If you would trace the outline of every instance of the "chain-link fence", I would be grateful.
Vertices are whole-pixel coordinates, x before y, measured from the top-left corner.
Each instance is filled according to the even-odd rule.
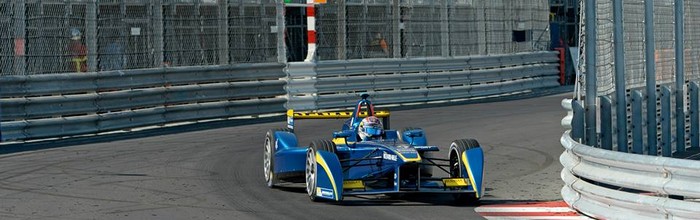
[[[685,60],[684,58],[685,70],[684,74],[686,80],[698,80],[700,77],[700,15],[700,1],[684,1],[684,8],[685,12],[684,17],[685,18],[684,39],[685,49],[684,47]]]
[[[461,0],[454,1],[440,0],[433,1],[419,0],[406,0],[402,1],[388,0],[329,0],[327,4],[320,5],[317,16],[318,46],[318,56],[322,60],[376,58],[389,58],[501,54],[539,50],[543,44],[546,50],[549,44],[549,2],[545,0],[528,1],[524,0],[501,0],[483,1]]]
[[[643,0],[636,1],[623,1],[623,20],[625,76],[625,84],[627,89],[640,88],[646,86],[646,70],[645,5]],[[657,85],[672,84],[675,80],[676,69],[675,71],[674,19],[675,15],[674,6],[674,0],[655,0],[653,8],[654,47],[655,47],[654,55],[655,65],[656,81]],[[597,49],[596,53],[597,63],[597,91],[599,95],[608,95],[614,93],[614,78],[613,21],[613,13],[612,0],[597,1]],[[684,3],[685,17],[685,46],[684,51],[686,55],[685,62],[685,73],[686,79],[697,79],[700,73],[697,62],[700,57],[698,41],[700,37],[700,19],[697,15],[700,10],[700,3],[696,1],[686,1]]]
[[[276,1],[230,0],[226,1],[204,0],[100,0],[96,1],[76,0],[23,0],[17,1],[1,0],[0,5],[0,69],[3,75],[16,75],[73,72],[85,72],[149,68],[167,66],[189,66],[246,63],[277,62],[277,34],[270,30],[276,25]]]
[[[12,72],[13,65],[14,49],[14,31],[13,27],[14,27],[13,9],[11,0],[1,0],[0,3],[0,74],[4,75]]]
[[[306,53],[306,12],[302,3],[287,4],[280,0],[96,0],[0,0],[0,69],[3,75],[43,74],[73,72],[91,72],[175,66],[221,65],[243,63],[285,62],[283,54],[287,54],[287,61],[296,61]],[[548,19],[549,9],[547,0],[500,0],[484,1],[462,0],[328,0],[327,4],[316,5],[317,57],[321,60],[334,60],[380,58],[397,58],[502,54],[548,49],[549,41]],[[284,29],[283,22],[299,21]],[[285,13],[279,13],[281,7],[286,8]]]

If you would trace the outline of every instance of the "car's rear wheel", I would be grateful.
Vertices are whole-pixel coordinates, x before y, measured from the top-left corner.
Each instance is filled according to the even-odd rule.
[[[476,140],[472,139],[462,139],[453,141],[450,147],[449,159],[450,163],[450,176],[453,178],[469,178],[468,173],[462,173],[461,167],[467,166],[463,164],[462,155],[467,150],[480,147],[480,144]],[[459,194],[454,194],[455,202],[462,204],[468,204],[477,203],[479,199],[475,193],[457,193]]]
[[[319,140],[311,142],[311,143],[307,152],[305,171],[305,180],[306,190],[309,196],[312,201],[317,201],[317,182],[318,174],[316,156],[316,152],[321,151],[327,151],[332,153],[336,153],[336,148],[335,144],[331,141],[327,140]]]
[[[279,182],[279,178],[274,172],[274,157],[276,150],[276,139],[274,135],[275,131],[280,131],[291,132],[291,129],[282,128],[284,129],[275,129],[269,130],[266,134],[264,145],[263,160],[264,176],[266,183],[267,187],[273,187]]]

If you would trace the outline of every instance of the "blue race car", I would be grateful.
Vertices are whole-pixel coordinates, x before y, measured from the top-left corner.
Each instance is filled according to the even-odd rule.
[[[375,111],[367,95],[363,93],[353,112],[336,112],[302,113],[291,110],[287,112],[288,128],[267,131],[264,147],[264,176],[268,187],[273,187],[282,182],[290,182],[305,183],[307,193],[312,201],[324,200],[335,201],[342,201],[345,196],[381,194],[424,193],[446,193],[453,194],[457,202],[474,202],[483,196],[483,170],[484,159],[483,152],[478,142],[473,139],[461,139],[451,142],[448,159],[432,158],[432,152],[439,151],[439,147],[428,145],[424,130],[417,128],[408,128],[398,131],[389,129],[389,111]],[[299,146],[294,130],[294,119],[347,119],[340,130],[333,133],[332,139],[312,141],[308,146]],[[433,176],[432,167],[436,167],[445,173],[444,177]],[[383,123],[376,119],[382,118]]]

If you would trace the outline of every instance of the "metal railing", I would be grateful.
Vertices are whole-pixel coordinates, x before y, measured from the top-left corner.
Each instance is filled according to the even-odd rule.
[[[526,91],[533,89],[558,86],[559,72],[559,60],[557,52],[535,52],[493,56],[458,57],[452,58],[387,59],[337,61],[322,61],[314,64],[304,63],[290,63],[288,70],[290,78],[288,84],[289,99],[288,108],[301,109],[337,108],[348,106],[356,101],[357,93],[371,93],[376,103],[388,104],[422,102],[480,97]]]
[[[14,76],[7,76],[0,78],[0,82],[3,86],[0,95],[2,121],[0,127],[3,133],[3,141],[16,141],[90,134],[150,126],[162,126],[178,122],[282,112],[284,111],[285,96],[283,64],[242,64],[231,66],[218,66],[152,69],[93,73]]]
[[[59,138],[80,135],[91,135],[124,130],[169,126],[175,123],[195,123],[200,120],[223,119],[239,116],[251,116],[284,112],[285,107],[301,110],[312,110],[347,107],[356,101],[358,93],[366,92],[373,95],[373,102],[381,104],[395,104],[444,100],[454,100],[521,93],[536,89],[559,86],[559,53],[547,51],[504,55],[446,58],[390,59],[310,62],[282,64],[244,64],[219,66],[181,67],[106,72],[0,76],[0,93],[2,142],[17,142],[49,138]]]
[[[596,218],[611,219],[692,219],[697,218],[700,203],[682,199],[700,198],[700,188],[695,187],[700,180],[700,161],[632,154],[601,149],[581,144],[572,138],[571,131],[566,131],[560,140],[565,149],[559,160],[564,167],[560,175],[566,184],[562,190],[562,195],[565,201],[574,208],[585,214]],[[572,119],[576,117],[573,112],[571,100],[565,100],[561,103],[569,112],[569,116],[562,120],[562,124],[567,128],[571,128]]]

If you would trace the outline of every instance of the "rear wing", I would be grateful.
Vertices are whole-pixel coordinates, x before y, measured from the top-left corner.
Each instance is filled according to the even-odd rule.
[[[287,112],[287,118],[288,128],[294,130],[294,120],[297,119],[348,119],[353,117],[353,111],[340,111],[318,112],[296,112],[290,108]],[[375,112],[374,116],[382,119],[383,124],[385,129],[389,129],[389,120],[390,112],[386,110],[380,110]],[[365,111],[359,113],[358,118],[363,118],[368,116],[368,113]]]

